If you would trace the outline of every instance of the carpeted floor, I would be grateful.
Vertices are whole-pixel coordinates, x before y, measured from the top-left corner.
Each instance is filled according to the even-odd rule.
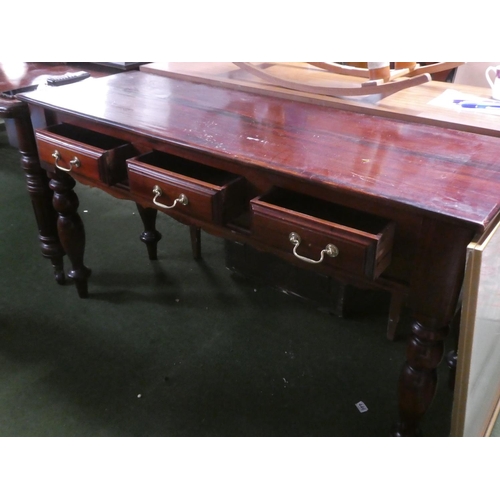
[[[404,356],[408,317],[402,318],[399,341],[386,340],[387,309],[370,307],[354,317],[338,318],[309,303],[238,276],[226,270],[223,241],[202,233],[202,261],[192,260],[188,229],[160,213],[157,227],[163,236],[159,246],[159,261],[150,262],[139,236],[142,226],[134,204],[116,200],[97,190],[79,186],[80,212],[87,231],[86,263],[92,270],[88,300],[79,299],[73,285],[58,286],[53,279],[50,263],[40,256],[35,225],[17,152],[8,145],[5,133],[0,130],[0,186],[2,203],[0,221],[2,275],[0,289],[0,436],[387,436],[397,413],[395,401],[397,380]],[[447,367],[441,365],[438,394],[423,424],[425,436],[446,436],[450,421],[452,396],[447,386]],[[362,400],[369,410],[361,414],[355,405]]]

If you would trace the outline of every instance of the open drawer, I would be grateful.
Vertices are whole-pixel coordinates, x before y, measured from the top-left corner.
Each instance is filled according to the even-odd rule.
[[[166,153],[157,151],[153,151],[127,161],[130,190],[132,195],[145,203],[171,214],[182,214],[203,221],[223,224],[239,215],[244,209],[246,204],[245,189],[245,180],[237,175]]]
[[[324,269],[330,268],[338,269],[354,275],[375,279],[386,269],[390,262],[395,224],[388,220],[362,212],[287,190],[275,188],[265,195],[251,200],[252,216],[252,236],[293,258]]]
[[[35,134],[40,159],[51,167],[51,171],[58,169],[93,180],[102,181],[109,186],[127,180],[126,159],[137,153],[131,144],[110,136],[65,123],[62,123],[45,129],[36,129]]]

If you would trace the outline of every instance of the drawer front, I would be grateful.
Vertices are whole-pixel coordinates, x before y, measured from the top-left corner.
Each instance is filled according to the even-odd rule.
[[[61,170],[70,173],[76,177],[80,176],[95,181],[100,181],[110,185],[126,181],[127,173],[125,159],[135,155],[135,151],[131,144],[100,134],[77,127],[65,124],[61,124],[49,128],[36,130],[35,135],[40,158],[48,167],[50,171]]]
[[[131,194],[143,204],[147,204],[173,216],[180,215],[211,223],[222,224],[243,210],[244,195],[243,191],[244,179],[222,171],[213,172],[214,169],[165,154],[156,152],[146,154],[127,161],[129,183]]]
[[[330,269],[342,271],[360,277],[375,279],[386,269],[390,262],[394,230],[394,222],[380,220],[370,220],[368,225],[359,219],[362,214],[357,213],[353,220],[362,222],[358,227],[347,226],[342,222],[335,222],[335,207],[332,208],[329,219],[318,218],[313,215],[264,201],[260,197],[251,201],[252,211],[252,235],[264,243],[276,249],[282,254],[288,255],[288,260],[302,262],[318,271]],[[370,214],[364,214],[369,218],[374,219]],[[369,232],[365,226],[372,228]],[[318,199],[317,204],[323,203]]]

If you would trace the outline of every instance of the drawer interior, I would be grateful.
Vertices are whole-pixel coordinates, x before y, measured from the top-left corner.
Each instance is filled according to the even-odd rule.
[[[47,130],[52,133],[68,139],[86,144],[104,150],[110,150],[115,149],[128,143],[117,138],[66,123],[62,123],[48,128]]]
[[[190,178],[192,178],[217,186],[223,186],[236,179],[237,175],[212,167],[204,165],[179,157],[155,150],[136,158],[136,160],[149,165]]]
[[[260,197],[260,201],[302,214],[348,227],[372,234],[378,234],[382,232],[387,225],[388,221],[380,217],[364,212],[330,202],[322,200],[303,194],[279,188],[273,188],[270,192]]]

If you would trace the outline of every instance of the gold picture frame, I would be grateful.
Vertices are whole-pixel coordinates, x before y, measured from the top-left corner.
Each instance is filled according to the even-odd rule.
[[[490,435],[500,409],[500,222],[488,232],[468,245],[466,266],[463,290],[460,333],[458,349],[456,378],[451,427],[451,436],[472,437],[485,437]]]

